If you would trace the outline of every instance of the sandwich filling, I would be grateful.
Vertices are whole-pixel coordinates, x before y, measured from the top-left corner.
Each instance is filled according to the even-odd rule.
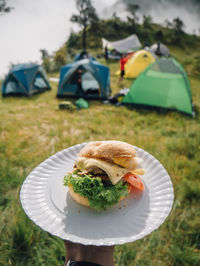
[[[126,173],[130,171],[131,170],[126,169],[121,167],[116,164],[101,160],[92,158],[89,158],[79,157],[76,162],[77,168],[81,170],[81,171],[88,170],[88,172],[92,173],[96,173],[95,172],[99,174],[102,173],[103,175],[104,171],[107,175],[111,183],[114,185],[118,183]]]
[[[95,209],[98,211],[102,209],[105,210],[109,207],[117,203],[120,199],[125,198],[129,194],[131,186],[135,186],[136,183],[139,182],[137,188],[143,190],[144,188],[143,184],[141,185],[142,181],[134,173],[144,174],[144,170],[137,167],[141,161],[138,157],[128,158],[114,158],[111,160],[106,160],[97,158],[79,157],[78,156],[75,166],[74,170],[64,177],[64,185],[73,187],[74,192],[88,199],[90,207]]]

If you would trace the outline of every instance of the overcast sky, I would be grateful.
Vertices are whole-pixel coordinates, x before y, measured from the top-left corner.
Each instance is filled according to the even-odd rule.
[[[73,13],[76,13],[75,0],[8,0],[9,5],[15,8],[9,13],[4,15],[0,15],[0,79],[8,72],[8,68],[12,62],[13,64],[32,62],[36,62],[40,63],[41,54],[39,49],[46,49],[50,53],[52,53],[60,48],[67,39],[70,33],[71,29],[77,30],[78,26],[70,22],[70,18]],[[180,17],[183,19],[191,33],[193,28],[199,29],[199,16],[192,14],[190,9],[192,6],[185,7],[185,5],[178,7],[178,11],[173,5],[169,6],[166,3],[166,6],[160,10],[153,8],[150,13],[153,18],[153,22],[162,23],[167,17],[171,22],[173,18],[181,15]],[[91,0],[98,13],[102,16],[106,16],[105,8],[115,3],[118,0]],[[109,9],[109,16],[115,11],[114,6]],[[121,8],[119,15],[124,12]],[[144,4],[141,8],[141,12],[144,8]],[[125,0],[121,0],[122,4]],[[117,10],[120,8],[116,6]]]
[[[78,28],[69,21],[72,13],[76,13],[75,0],[9,0],[9,5],[14,7],[13,11],[7,14],[0,16],[0,71],[0,77],[3,77],[7,73],[10,62],[15,64],[33,61],[39,61],[41,55],[39,51],[41,49],[46,49],[51,53],[59,48],[66,40],[72,28],[75,30]],[[115,0],[91,0],[97,11],[100,11],[107,6],[115,2]]]

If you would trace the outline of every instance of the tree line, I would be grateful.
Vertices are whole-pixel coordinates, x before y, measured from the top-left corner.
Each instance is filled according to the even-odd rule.
[[[77,14],[72,14],[71,20],[73,23],[77,23],[80,27],[80,33],[75,33],[72,31],[67,42],[67,45],[69,49],[74,47],[78,48],[82,47],[83,50],[86,50],[86,45],[90,48],[96,48],[100,47],[102,37],[107,38],[110,40],[114,40],[126,37],[131,34],[137,34],[139,38],[144,42],[150,42],[157,40],[162,41],[166,38],[165,43],[181,44],[182,40],[184,36],[184,23],[179,17],[175,18],[172,22],[168,21],[165,21],[165,28],[171,30],[166,37],[165,32],[166,31],[163,27],[155,26],[153,23],[153,18],[149,15],[143,15],[143,22],[139,24],[138,12],[141,6],[131,3],[127,4],[126,10],[128,13],[126,20],[121,20],[115,12],[112,17],[107,20],[103,20],[99,19],[95,9],[92,5],[91,0],[76,0]]]
[[[149,15],[143,15],[143,21],[139,23],[138,12],[140,9],[139,5],[132,4],[127,4],[127,9],[128,15],[126,20],[122,20],[116,13],[113,13],[112,17],[106,20],[99,18],[91,0],[76,0],[76,13],[71,15],[70,21],[80,26],[80,30],[77,34],[72,30],[65,44],[52,55],[49,55],[46,50],[41,50],[43,65],[48,72],[54,71],[58,71],[61,66],[72,60],[77,51],[85,51],[88,49],[101,49],[102,45],[101,37],[105,38],[111,41],[122,39],[127,37],[132,34],[136,34],[143,45],[147,43],[151,44],[155,42],[159,41],[167,45],[176,45],[180,47],[184,47],[184,45],[196,45],[196,36],[189,35],[184,32],[184,22],[178,17],[171,21],[165,21],[163,26],[153,23],[153,18]]]
[[[72,30],[64,45],[51,56],[46,49],[41,49],[42,64],[47,72],[58,71],[61,66],[67,63],[68,60],[71,60],[78,50],[81,51],[85,51],[88,49],[98,49],[102,47],[102,37],[112,41],[122,39],[132,34],[136,34],[143,45],[147,43],[151,44],[158,41],[165,43],[167,45],[176,45],[183,48],[186,45],[194,46],[199,42],[195,42],[198,37],[184,33],[184,22],[178,17],[173,19],[173,21],[164,21],[164,26],[153,23],[153,18],[149,15],[144,15],[142,22],[139,23],[138,11],[140,10],[140,6],[132,3],[127,3],[126,10],[128,14],[126,20],[122,20],[116,13],[113,13],[112,17],[106,20],[104,19],[100,19],[95,8],[92,4],[91,0],[76,0],[76,12],[71,16],[70,21],[76,24],[80,27],[80,31],[76,33]],[[0,0],[0,15],[5,14],[12,11],[13,7],[8,4],[8,0]]]

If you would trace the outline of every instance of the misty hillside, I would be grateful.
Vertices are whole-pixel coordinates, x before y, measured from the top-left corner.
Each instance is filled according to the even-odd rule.
[[[126,10],[126,5],[130,3],[134,4],[139,6],[139,9],[136,14],[141,22],[144,15],[150,15],[152,18],[154,23],[164,24],[166,20],[172,22],[174,18],[179,17],[184,23],[184,31],[190,33],[194,33],[198,35],[200,34],[200,0],[190,0],[186,1],[178,0],[150,0],[152,1],[144,0],[117,0],[114,4],[108,7],[101,12],[100,16],[106,19],[110,17],[115,13],[121,18],[125,19],[128,14]]]

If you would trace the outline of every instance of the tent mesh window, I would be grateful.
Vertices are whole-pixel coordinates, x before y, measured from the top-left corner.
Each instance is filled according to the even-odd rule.
[[[82,87],[83,91],[88,92],[89,90],[94,93],[99,94],[99,85],[98,83],[91,73],[87,72],[85,72],[82,76]]]
[[[181,73],[180,69],[172,62],[174,61],[168,60],[166,59],[164,63],[164,65],[162,59],[161,61],[157,61],[151,68],[151,70],[155,70],[154,71],[166,73],[179,74]]]
[[[5,90],[6,93],[14,93],[19,91],[18,87],[20,86],[18,81],[12,76],[8,79],[10,80],[6,83]]]
[[[34,81],[34,86],[39,89],[42,89],[47,87],[47,85],[44,79],[40,73],[37,73],[37,74]]]

